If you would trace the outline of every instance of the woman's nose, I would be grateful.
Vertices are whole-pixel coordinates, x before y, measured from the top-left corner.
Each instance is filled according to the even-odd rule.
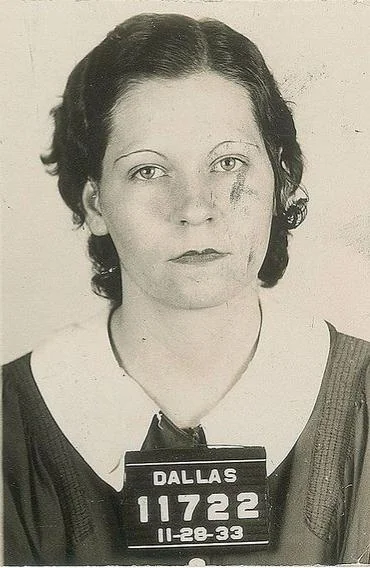
[[[195,182],[181,188],[181,194],[177,197],[173,213],[174,223],[181,225],[200,225],[204,223],[210,223],[216,220],[217,216],[217,212],[214,197],[211,189]]]

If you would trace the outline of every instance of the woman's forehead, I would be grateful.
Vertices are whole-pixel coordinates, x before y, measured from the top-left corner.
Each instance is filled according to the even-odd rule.
[[[204,72],[181,78],[167,79],[149,79],[136,85],[123,95],[113,110],[111,116],[111,133],[107,149],[113,145],[122,144],[130,150],[137,145],[150,142],[173,146],[205,144],[211,147],[223,140],[238,140],[261,146],[262,141],[260,132],[255,120],[251,101],[247,89],[213,72]]]

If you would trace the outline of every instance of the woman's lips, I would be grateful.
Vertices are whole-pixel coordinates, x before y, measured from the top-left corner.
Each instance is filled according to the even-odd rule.
[[[172,262],[184,264],[202,264],[210,262],[221,259],[230,254],[217,251],[213,249],[208,248],[201,251],[194,250],[190,250],[177,257],[169,260]]]

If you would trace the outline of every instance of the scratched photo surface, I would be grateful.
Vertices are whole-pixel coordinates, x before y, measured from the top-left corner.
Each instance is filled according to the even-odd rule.
[[[127,514],[135,518],[127,532],[132,549],[126,557],[113,546],[111,555],[101,552],[99,537],[108,546],[101,519],[102,536],[91,537],[88,514],[81,523],[73,517],[85,498],[75,498],[73,512],[61,505],[65,526],[62,530],[52,505],[54,486],[36,513],[30,492],[16,505],[21,526],[24,512],[32,517],[35,526],[45,527],[50,513],[50,545],[45,545],[48,531],[29,531],[27,547],[35,551],[34,564],[277,564],[304,564],[370,561],[370,516],[346,504],[340,514],[329,498],[354,483],[345,475],[324,490],[319,481],[344,465],[329,431],[340,428],[325,404],[340,409],[347,390],[333,386],[332,398],[317,399],[329,349],[319,348],[299,329],[300,311],[324,339],[327,321],[344,334],[370,341],[370,114],[368,101],[370,89],[370,6],[368,2],[222,1],[179,0],[71,1],[6,1],[0,27],[6,55],[0,64],[3,91],[1,172],[3,181],[3,303],[2,364],[6,364],[45,344],[59,330],[96,318],[83,340],[91,343],[80,358],[86,366],[81,375],[61,355],[63,348],[79,350],[79,335],[72,334],[55,345],[47,362],[40,347],[34,363],[40,374],[52,373],[54,355],[61,371],[59,383],[39,381],[38,388],[53,417],[53,426],[66,437],[74,460],[82,456],[79,476],[94,474],[80,494],[101,482],[106,500],[122,491],[123,475],[127,481]],[[166,80],[145,80],[129,89],[127,96],[115,104],[110,125],[113,133],[104,156],[104,174],[99,183],[89,178],[82,201],[86,216],[80,227],[73,223],[72,214],[59,195],[57,176],[49,175],[39,156],[50,152],[54,123],[49,111],[61,102],[68,76],[79,61],[122,21],[142,13],[180,14],[196,19],[215,18],[255,42],[293,115],[304,166],[301,182],[286,198],[286,208],[299,198],[307,209],[306,219],[289,235],[289,263],[283,276],[272,288],[262,288],[262,309],[251,301],[248,317],[233,305],[234,297],[257,273],[267,248],[271,219],[278,207],[274,194],[275,176],[254,111],[243,86],[209,70]],[[312,463],[296,475],[307,475],[307,488],[292,483],[290,498],[298,502],[300,493],[306,491],[302,512],[313,540],[281,532],[287,556],[266,556],[253,545],[276,538],[267,525],[280,526],[267,505],[266,478],[287,465],[286,457]],[[109,301],[92,292],[92,268],[86,242],[91,232],[98,237],[110,234],[127,273],[122,296],[138,308],[110,316],[110,334],[101,330],[101,315],[109,312]],[[165,216],[183,230],[204,223],[197,244],[176,248],[163,220]],[[205,235],[219,206],[226,233],[221,253]],[[355,518],[359,528],[348,530],[338,553],[332,543],[337,514],[346,519]],[[366,444],[355,423],[339,440],[364,457]],[[275,507],[287,512],[293,528],[295,515],[286,486],[282,494],[271,484]],[[187,447],[180,435],[193,436],[189,461],[164,449],[158,459],[151,454],[154,448]],[[195,186],[203,180],[211,212],[199,222]],[[191,223],[180,209],[187,181],[195,199]],[[248,143],[222,136],[227,129],[237,132],[241,124],[248,124]],[[265,319],[270,334],[259,347],[261,311],[264,323],[264,306],[277,305]],[[138,289],[158,301],[157,324],[148,303],[138,302]],[[130,149],[141,139],[153,144],[138,153],[122,150],[128,135]],[[266,450],[242,454],[223,446],[263,446]],[[252,552],[228,551],[247,541],[245,526],[249,526]],[[231,302],[225,320],[208,308]],[[365,486],[358,476],[355,499],[365,501]],[[294,456],[291,451],[303,430],[313,443],[304,440]],[[52,552],[69,545],[78,541],[77,553]],[[158,267],[168,256],[176,276]],[[242,389],[239,377],[250,369],[249,388]],[[321,446],[330,438],[330,457],[326,462]],[[182,506],[180,521],[170,507],[174,500]],[[135,370],[145,376],[159,374],[151,382],[135,378]],[[158,323],[169,306],[173,313],[162,327]],[[208,180],[201,174],[207,148]],[[94,514],[105,518],[106,510],[94,505]],[[110,343],[112,349],[100,352],[100,340]],[[8,564],[22,564],[20,556],[8,557]],[[133,452],[124,471],[124,452]],[[206,262],[210,276],[198,276]],[[120,206],[123,185],[129,198]],[[122,400],[127,421],[111,418],[122,415]],[[328,541],[328,553],[315,543]],[[84,557],[83,546],[97,551]],[[140,448],[148,452],[146,462],[139,455]],[[124,430],[131,443],[121,443]],[[123,383],[117,365],[125,369]],[[250,417],[245,424],[240,417],[245,412]],[[96,333],[97,348],[90,359]],[[291,323],[282,323],[288,311]],[[227,373],[235,377],[224,385]],[[72,495],[64,488],[63,500]],[[154,537],[146,526],[155,526]]]

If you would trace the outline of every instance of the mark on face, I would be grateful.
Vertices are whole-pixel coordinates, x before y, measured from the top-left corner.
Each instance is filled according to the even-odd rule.
[[[242,171],[237,173],[237,177],[234,183],[233,182],[232,188],[230,194],[230,203],[234,204],[234,205],[240,200],[242,196],[249,188],[245,185],[246,173]]]

